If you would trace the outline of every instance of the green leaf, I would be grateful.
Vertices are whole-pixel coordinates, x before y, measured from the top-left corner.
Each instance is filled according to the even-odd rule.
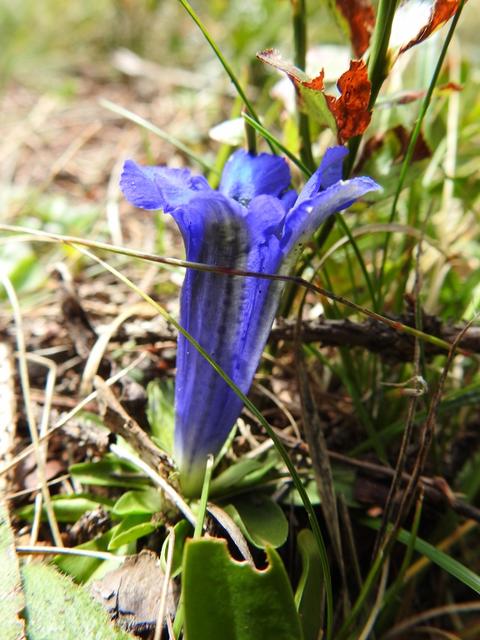
[[[2,578],[0,581],[0,617],[2,629],[2,636],[3,640],[22,640],[24,633],[23,625],[19,618],[19,613],[24,609],[24,599],[21,592],[20,579],[17,556],[15,552],[14,537],[11,529],[7,510],[2,500],[0,503],[0,551],[1,573]]]
[[[27,623],[27,632],[29,640],[76,640],[80,638],[100,640],[133,640],[131,635],[114,627],[109,620],[106,612],[99,604],[95,602],[83,588],[74,584],[71,579],[61,575],[52,567],[35,563],[26,565],[22,569],[22,573],[26,603],[25,615]]]
[[[86,583],[98,569],[108,564],[111,561],[105,561],[98,558],[92,557],[69,555],[57,555],[54,560],[55,565],[63,572],[71,576],[77,583]],[[109,543],[118,526],[117,525],[100,536],[83,544],[78,545],[73,549],[107,552]],[[117,548],[116,552],[120,555],[129,553],[128,549]],[[115,562],[115,567],[119,564]]]
[[[131,488],[143,488],[148,482],[147,478],[139,475],[137,469],[132,465],[124,461],[120,461],[117,457],[111,454],[107,454],[101,461],[90,463],[79,463],[70,466],[70,473],[80,482],[87,485],[106,486]]]
[[[432,561],[452,576],[459,580],[478,594],[480,594],[480,576],[476,574],[464,565],[450,556],[424,540],[417,537],[414,546],[415,550]],[[396,539],[406,545],[410,543],[411,533],[401,528]],[[380,521],[371,519],[362,519],[363,523],[372,528],[378,530],[380,526]]]
[[[185,634],[188,640],[211,640],[216,637],[225,640],[302,640],[303,636],[299,617],[296,611],[290,584],[279,555],[271,548],[267,548],[268,569],[259,572],[246,563],[240,563],[230,558],[225,540],[205,539],[187,541],[184,555],[183,596],[185,619]]]
[[[171,577],[173,578],[180,574],[182,570],[183,555],[185,543],[188,536],[192,536],[193,532],[193,527],[188,521],[183,519],[178,522],[174,527],[175,540],[174,547],[171,571]],[[165,569],[168,549],[168,535],[162,546],[160,557],[163,569]]]
[[[147,394],[148,402],[146,411],[148,420],[150,425],[152,438],[159,448],[171,455],[173,454],[174,426],[174,389],[173,380],[163,381],[153,380],[147,386]]]
[[[301,619],[305,640],[317,640],[320,636],[320,631],[322,620],[322,613],[320,605],[324,595],[323,585],[319,579],[322,574],[322,567],[320,554],[314,537],[312,533],[309,529],[305,529],[299,532],[297,540],[302,562],[302,571],[295,595],[295,603]]]
[[[108,499],[93,497],[88,494],[76,494],[69,496],[61,495],[52,497],[52,504],[56,518],[60,522],[76,522],[85,512],[94,510],[101,506],[109,509],[114,501]],[[28,506],[18,509],[16,513],[21,519],[29,520],[33,520],[34,508],[33,504]],[[42,521],[47,521],[47,516],[45,508],[42,509]]]
[[[322,91],[312,89],[300,84],[298,88],[303,99],[303,107],[307,114],[318,124],[326,126],[331,129],[335,135],[337,132],[337,126],[333,115],[328,106],[324,92]]]
[[[264,549],[269,546],[280,547],[285,543],[288,535],[288,522],[281,508],[267,495],[262,492],[255,495],[251,494],[235,498],[232,503],[226,506],[225,510],[232,518],[240,528],[249,541],[258,548]]]
[[[244,458],[233,464],[211,481],[210,496],[218,496],[228,494],[254,486],[260,485],[262,481],[279,463],[279,458],[277,453],[274,449],[264,459],[260,460]]]
[[[119,498],[112,509],[112,513],[116,516],[122,517],[132,515],[146,514],[150,515],[162,511],[165,507],[165,502],[160,492],[156,489],[152,487],[146,487],[145,489],[132,491],[128,491]]]
[[[210,487],[210,495],[218,495],[235,489],[246,476],[251,473],[262,469],[264,465],[261,461],[250,459],[243,459],[231,465],[224,471],[212,480]]]
[[[109,551],[117,549],[123,545],[136,540],[153,532],[162,523],[153,523],[149,515],[140,514],[126,517],[116,529],[108,546]]]

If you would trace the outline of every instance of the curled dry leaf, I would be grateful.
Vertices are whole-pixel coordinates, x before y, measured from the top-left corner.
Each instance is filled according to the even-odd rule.
[[[342,74],[336,84],[341,95],[337,97],[325,94],[324,87],[324,71],[322,70],[315,78],[311,79],[300,69],[288,61],[284,60],[279,52],[274,49],[268,49],[257,54],[257,58],[283,72],[289,77],[302,99],[307,111],[320,121],[334,129],[340,142],[345,142],[354,136],[360,135],[366,130],[371,118],[369,106],[371,87],[365,62],[358,60],[351,60],[349,70]]]
[[[356,57],[360,58],[369,47],[371,35],[375,24],[375,12],[370,0],[335,0],[335,11],[341,22],[345,26],[351,41],[353,51]]]
[[[392,27],[392,36],[389,44],[394,49],[398,48],[397,56],[425,40],[435,31],[444,25],[456,12],[460,4],[460,0],[403,0],[396,11]]]
[[[348,71],[339,78],[337,85],[341,95],[337,98],[326,95],[328,105],[336,120],[339,140],[344,142],[355,136],[360,135],[365,131],[371,121],[371,112],[369,108],[371,89],[371,84],[368,78],[367,68],[365,62],[352,60]]]

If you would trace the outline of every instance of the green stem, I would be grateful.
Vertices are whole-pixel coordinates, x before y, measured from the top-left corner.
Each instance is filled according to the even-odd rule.
[[[466,0],[462,0],[453,19],[439,57],[427,91],[421,106],[420,111],[414,129],[410,138],[407,150],[403,161],[397,186],[393,200],[389,220],[390,225],[395,218],[399,199],[408,171],[411,165],[416,143],[420,134],[422,125],[431,101],[434,90],[436,85],[448,50],[449,45],[454,33]],[[379,306],[382,301],[382,290],[387,256],[391,233],[387,233],[384,241],[382,260],[378,278]]]
[[[245,119],[244,121],[244,125],[247,148],[250,154],[256,155],[257,151],[256,131],[254,127]]]
[[[210,453],[207,458],[204,478],[197,516],[193,537],[196,538],[200,538],[202,534],[206,513],[210,484],[214,463],[214,457]]]
[[[312,172],[299,158],[286,147],[271,133],[262,125],[248,114],[246,113],[242,113],[242,117],[269,143],[270,147],[275,147],[281,151],[286,156],[300,169],[305,176],[310,177]]]
[[[380,0],[378,6],[374,32],[372,37],[371,46],[371,50],[368,62],[368,67],[369,77],[371,84],[371,92],[369,104],[370,110],[374,106],[381,87],[388,73],[388,48],[393,20],[397,5],[398,0]]]
[[[294,62],[297,67],[304,70],[306,65],[307,39],[306,16],[306,5],[305,0],[291,0],[294,37]],[[300,142],[300,156],[304,164],[313,171],[315,167],[315,163],[312,152],[311,145],[310,124],[308,115],[300,110],[297,99],[298,121],[298,126]]]
[[[243,101],[247,110],[252,118],[257,122],[261,122],[252,104],[248,98],[235,73],[230,65],[222,53],[200,18],[188,1],[189,0],[178,0],[199,28],[232,82]],[[274,151],[273,147],[270,148]]]
[[[387,75],[388,69],[388,48],[393,20],[398,0],[380,0],[378,6],[374,32],[373,33],[371,43],[371,50],[368,62],[368,69],[369,79],[371,83],[371,92],[369,104],[369,110],[373,109],[375,103],[382,85]],[[352,172],[362,137],[356,136],[350,140],[349,145],[350,152],[345,167],[345,178],[348,178]]]

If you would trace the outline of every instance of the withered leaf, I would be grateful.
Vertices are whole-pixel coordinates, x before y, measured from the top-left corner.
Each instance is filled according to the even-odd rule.
[[[140,554],[127,558],[119,568],[109,572],[101,579],[92,583],[91,590],[92,596],[106,608],[113,620],[126,630],[139,634],[147,633],[155,627],[163,587],[164,575],[159,558],[152,552],[144,550]],[[177,595],[176,590],[170,585],[167,602],[167,612],[172,618],[175,614]]]
[[[358,60],[351,60],[349,70],[342,74],[336,84],[340,92],[339,98],[324,93],[324,71],[322,70],[315,78],[311,79],[301,70],[290,62],[283,59],[280,53],[274,49],[268,49],[257,54],[257,58],[283,72],[287,74],[301,96],[307,101],[308,95],[305,91],[312,91],[324,98],[327,111],[332,115],[335,122],[337,137],[342,143],[354,136],[362,134],[369,124],[371,117],[369,106],[371,87],[365,62]],[[326,122],[330,127],[330,121],[326,118]]]
[[[336,9],[340,13],[347,25],[349,33],[353,51],[356,57],[360,58],[368,48],[375,23],[375,12],[370,0],[335,0]]]
[[[357,61],[351,60],[350,69],[339,78],[337,86],[341,94],[338,98],[326,95],[328,105],[336,120],[339,140],[344,142],[355,136],[360,135],[365,131],[371,121],[371,112],[369,108],[369,103],[371,91],[371,84],[368,78],[367,66],[364,61]]]
[[[402,53],[425,40],[435,31],[444,25],[456,12],[460,4],[460,0],[403,0],[397,9],[392,27],[392,39],[398,47],[399,45],[398,54]]]

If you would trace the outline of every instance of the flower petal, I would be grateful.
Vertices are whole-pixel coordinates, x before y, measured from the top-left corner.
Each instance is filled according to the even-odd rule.
[[[359,177],[344,181],[339,181],[317,195],[296,205],[287,216],[284,235],[282,239],[282,251],[286,255],[295,249],[295,245],[301,245],[305,239],[309,236],[331,215],[347,208],[368,192],[381,189],[377,183],[368,177]]]
[[[149,210],[162,209],[166,212],[170,212],[180,205],[185,204],[200,191],[212,192],[212,190],[203,176],[193,176],[188,169],[172,169],[164,167],[143,167],[131,160],[126,160],[120,182],[120,186],[127,200],[136,206]]]
[[[283,158],[264,153],[256,155],[238,149],[229,159],[224,168],[219,188],[220,192],[236,200],[245,206],[256,196],[264,194],[278,197],[286,191],[290,184],[290,171],[286,162]]]
[[[264,279],[231,275],[220,272],[197,271],[188,269],[182,291],[180,323],[244,392],[248,391],[270,329],[278,302],[282,283],[272,283]],[[199,196],[173,214],[182,231],[187,245],[187,259],[211,265],[226,266],[234,270],[252,270],[264,273],[276,272],[282,259],[279,237],[285,215],[283,207],[277,198],[262,196],[253,200],[247,212],[241,205],[219,194]],[[180,468],[183,491],[193,493],[198,490],[207,453],[217,454],[241,412],[242,402],[222,378],[205,359],[184,337],[179,336],[177,353],[175,455]]]
[[[319,192],[328,188],[337,182],[341,181],[343,177],[343,161],[348,152],[348,148],[341,146],[336,146],[328,149],[325,153],[319,167],[312,175],[305,185],[296,202],[296,206],[318,194]]]

